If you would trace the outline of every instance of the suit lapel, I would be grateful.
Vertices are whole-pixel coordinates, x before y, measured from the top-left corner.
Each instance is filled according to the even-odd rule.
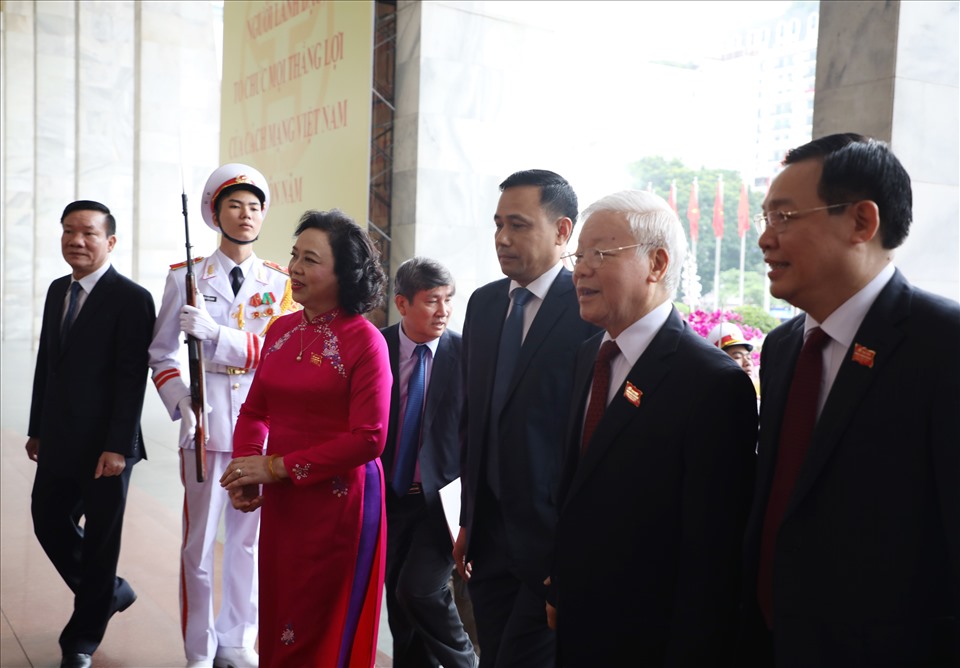
[[[574,289],[570,272],[563,268],[552,284],[537,313],[523,341],[517,362],[505,400],[506,404],[539,348],[550,334],[556,322],[569,306],[564,297]],[[499,339],[497,343],[499,349]]]
[[[98,312],[108,303],[112,289],[117,280],[118,274],[112,265],[98,281],[84,302],[72,325],[61,354],[67,350],[84,332],[99,322]],[[59,328],[56,336],[59,340]]]
[[[398,421],[399,395],[399,324],[387,328],[383,331],[387,344],[392,375],[395,381],[392,385],[388,429],[388,435],[385,447],[381,456],[383,468],[387,475],[391,474],[396,445],[395,443],[397,436],[396,430]]]
[[[60,335],[67,291],[71,282],[71,277],[68,275],[57,280],[51,290],[51,300],[49,313],[45,312],[43,316],[47,319],[46,330],[50,349],[53,354],[51,359],[57,359],[62,351]]]
[[[854,338],[854,345],[861,345],[875,353],[870,367],[852,360],[853,346],[846,353],[812,436],[810,448],[800,471],[795,488],[785,513],[789,514],[810,489],[827,463],[862,401],[875,379],[882,377],[904,335],[900,323],[909,316],[910,287],[898,271],[875,301],[860,326]]]
[[[647,418],[644,397],[654,394],[662,381],[671,369],[679,342],[684,330],[684,324],[675,309],[628,373],[624,382],[617,388],[598,425],[578,466],[567,499],[573,496],[582,484],[592,473],[605,454],[627,426]],[[642,393],[638,407],[623,395],[628,381]],[[592,373],[586,384],[592,383]],[[587,390],[583,389],[584,403]],[[636,447],[643,447],[639,442]]]
[[[761,365],[761,425],[758,455],[758,478],[765,481],[767,491],[772,481],[777,457],[780,429],[795,365],[803,342],[804,317],[800,316],[784,326],[786,329],[781,337],[775,342],[769,339],[765,343],[764,359]],[[773,364],[766,360],[778,359],[778,364]]]
[[[427,390],[425,401],[423,423],[423,442],[426,442],[428,434],[443,396],[443,391],[434,392],[429,388],[446,388],[452,381],[453,374],[457,371],[457,365],[453,363],[449,350],[450,346],[448,333],[444,331],[438,343],[436,355],[433,359],[430,380],[430,386]]]
[[[497,284],[487,304],[478,304],[475,317],[479,318],[492,324],[489,329],[493,336],[487,345],[475,345],[473,349],[482,351],[484,356],[481,360],[470,362],[471,377],[469,386],[482,389],[481,397],[471,398],[482,402],[483,425],[489,425],[491,404],[497,358],[502,331],[509,303],[509,279],[504,279]],[[476,329],[486,329],[487,325],[479,324]],[[473,378],[475,372],[480,378]]]

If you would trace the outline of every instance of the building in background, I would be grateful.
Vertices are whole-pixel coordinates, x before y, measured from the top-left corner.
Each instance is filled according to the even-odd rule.
[[[755,188],[765,191],[771,180],[782,168],[780,164],[787,150],[810,141],[812,137],[819,16],[819,3],[814,1],[799,1],[791,4],[782,16],[757,23],[728,37],[718,57],[725,66],[735,69],[739,80],[747,87],[755,102],[755,122],[751,127],[752,158],[744,172],[745,180]]]

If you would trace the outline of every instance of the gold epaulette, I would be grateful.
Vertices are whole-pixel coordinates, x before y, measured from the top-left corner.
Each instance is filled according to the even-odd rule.
[[[289,275],[287,267],[281,266],[274,262],[265,260],[263,262],[264,266],[268,267],[281,273],[285,275]]]
[[[182,262],[170,265],[170,270],[175,270],[181,268],[186,267],[187,263],[186,260]],[[193,264],[197,264],[205,259],[202,257],[197,257],[193,259]]]

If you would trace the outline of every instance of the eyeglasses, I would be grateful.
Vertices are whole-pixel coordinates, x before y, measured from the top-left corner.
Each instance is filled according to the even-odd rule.
[[[652,246],[655,244],[645,243],[636,244],[609,249],[602,250],[595,248],[588,248],[578,252],[568,253],[561,256],[561,259],[570,259],[575,266],[585,261],[586,266],[592,269],[599,269],[602,265],[604,254],[611,254],[620,251],[635,248]]]
[[[844,208],[851,205],[853,203],[843,203],[841,204],[835,204],[803,210],[793,211],[772,211],[765,213],[756,214],[753,218],[755,228],[759,234],[763,234],[767,228],[771,228],[773,232],[778,233],[783,229],[788,221],[795,219],[807,214],[819,211]]]

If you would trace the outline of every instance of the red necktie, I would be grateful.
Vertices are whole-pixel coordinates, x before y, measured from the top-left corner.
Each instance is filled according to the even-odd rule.
[[[797,361],[789,391],[782,423],[775,471],[766,509],[761,540],[760,562],[758,580],[758,602],[769,628],[773,627],[772,603],[773,595],[773,560],[777,534],[785,510],[795,485],[809,446],[816,421],[819,394],[823,368],[822,349],[831,338],[818,327],[811,330],[804,344]]]
[[[581,447],[581,454],[586,451],[589,442],[605,411],[610,382],[610,362],[620,351],[615,341],[609,340],[602,344],[595,362],[590,401],[586,410]]]

